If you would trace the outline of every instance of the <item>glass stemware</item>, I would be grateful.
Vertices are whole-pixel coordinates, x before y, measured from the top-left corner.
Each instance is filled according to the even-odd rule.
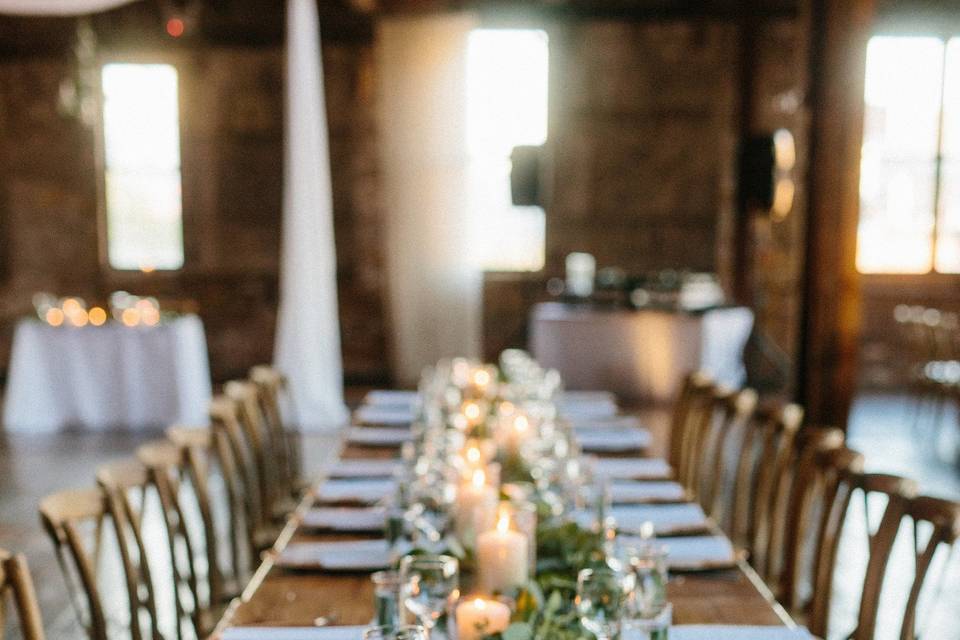
[[[619,637],[623,617],[628,594],[623,573],[607,568],[598,568],[579,571],[577,583],[576,607],[582,626],[596,636],[597,640],[611,640]]]
[[[395,626],[389,625],[369,627],[363,631],[363,640],[428,640],[428,634],[424,627],[417,625]]]
[[[372,574],[371,579],[374,585],[374,618],[372,624],[384,627],[393,627],[399,625],[400,617],[398,606],[401,582],[399,574],[395,571],[379,571]]]
[[[401,591],[400,601],[402,609],[412,615],[431,633],[459,596],[459,563],[455,557],[444,555],[410,555],[403,558],[400,565]]]

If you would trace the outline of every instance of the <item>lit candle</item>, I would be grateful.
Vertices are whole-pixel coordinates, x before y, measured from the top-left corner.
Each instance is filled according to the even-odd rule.
[[[529,570],[528,553],[528,542],[526,536],[520,532],[509,530],[509,513],[501,512],[496,528],[480,535],[477,540],[477,554],[478,582],[481,590],[504,593],[527,582]]]
[[[465,546],[472,548],[478,532],[483,530],[495,520],[498,501],[498,493],[496,488],[487,484],[487,478],[485,472],[481,469],[475,469],[470,480],[461,484],[456,500],[455,529],[457,536]]]
[[[483,637],[503,631],[509,626],[510,618],[510,610],[508,606],[500,602],[479,597],[475,597],[461,602],[456,609],[457,640],[479,640]]]

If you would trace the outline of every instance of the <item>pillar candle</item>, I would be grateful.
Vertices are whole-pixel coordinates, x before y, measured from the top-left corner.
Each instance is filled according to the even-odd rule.
[[[509,515],[501,514],[495,529],[482,533],[477,540],[477,554],[478,584],[483,591],[504,593],[527,582],[529,573],[529,559],[528,542],[526,536],[520,532],[509,530]]]
[[[461,483],[456,499],[455,520],[455,532],[463,545],[472,549],[476,540],[477,533],[481,531],[495,519],[499,496],[496,488],[488,484],[484,470],[478,469],[473,472],[470,482]]]
[[[509,626],[510,618],[510,610],[508,606],[499,602],[478,597],[462,601],[457,607],[456,612],[457,640],[479,640],[488,635],[503,631]]]

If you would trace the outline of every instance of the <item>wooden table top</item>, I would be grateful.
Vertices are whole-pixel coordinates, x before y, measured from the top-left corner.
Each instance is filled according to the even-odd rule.
[[[343,534],[316,534],[301,530],[298,525],[302,515],[313,505],[314,495],[307,495],[291,517],[273,549],[266,554],[264,561],[241,596],[229,608],[212,638],[228,626],[314,626],[317,622],[335,625],[367,625],[373,617],[373,586],[368,574],[326,574],[314,572],[293,572],[273,565],[273,558],[291,541],[328,541],[361,538]],[[667,596],[673,605],[674,624],[794,625],[792,620],[774,599],[759,577],[744,561],[738,567],[726,570],[671,575]],[[389,449],[357,447],[350,445],[342,451],[341,459],[393,457],[397,452]]]

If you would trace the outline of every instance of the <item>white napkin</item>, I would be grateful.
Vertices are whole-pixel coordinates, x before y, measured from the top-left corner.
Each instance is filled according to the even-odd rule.
[[[407,429],[392,427],[352,427],[348,433],[347,438],[350,443],[370,446],[387,447],[397,447],[412,439],[412,433]]]
[[[410,408],[416,403],[418,396],[417,391],[399,390],[371,390],[365,396],[363,402],[368,405],[372,405]]]
[[[588,452],[620,452],[633,451],[648,447],[651,442],[651,436],[649,431],[645,429],[598,429],[578,431],[576,435],[582,450]]]
[[[750,626],[728,625],[677,625],[671,627],[669,631],[669,640],[812,640],[813,636],[804,628],[791,629],[784,626]]]
[[[416,417],[411,407],[395,406],[364,405],[357,409],[355,413],[355,421],[362,424],[381,424],[404,425],[409,424]]]
[[[386,515],[384,508],[339,508],[317,507],[307,511],[302,520],[302,524],[305,528],[335,531],[364,532],[377,532],[383,530]]]
[[[564,416],[574,418],[600,418],[614,416],[618,415],[619,409],[617,403],[611,400],[566,401],[562,400],[557,403],[557,408],[559,413]]]
[[[577,391],[571,390],[564,390],[558,399],[558,403],[608,402],[616,403],[616,396],[612,392],[599,390],[581,390]]]
[[[736,556],[731,542],[724,535],[709,536],[669,537],[658,537],[657,542],[667,547],[667,557],[668,567],[672,570],[699,570],[730,567],[736,563]],[[622,536],[617,540],[625,546],[643,543],[639,537],[629,536]]]
[[[357,540],[330,542],[303,542],[290,544],[277,556],[276,565],[286,568],[343,571],[373,571],[386,568],[390,565],[390,555],[387,541],[382,539],[376,540]]]
[[[661,458],[607,458],[603,459],[596,459],[592,462],[594,473],[614,480],[637,479],[666,479],[672,476],[673,471],[667,461]]]
[[[609,513],[615,519],[619,531],[623,533],[639,533],[643,524],[648,521],[653,523],[655,535],[673,534],[705,530],[708,524],[708,519],[700,506],[692,503],[666,504],[614,506]]]
[[[336,462],[329,471],[329,478],[367,478],[392,477],[400,467],[400,463],[391,459],[347,459]]]
[[[601,429],[622,429],[639,428],[643,426],[638,416],[628,415],[613,415],[604,417],[588,416],[573,416],[568,418],[573,427],[578,430]]]
[[[611,497],[614,504],[629,504],[659,502],[683,502],[687,497],[683,486],[676,482],[670,481],[627,481],[615,481],[610,485]]]
[[[351,502],[365,504],[373,504],[391,495],[395,491],[396,483],[391,479],[335,479],[324,482],[317,491],[317,500],[322,503],[338,503]]]
[[[221,635],[221,640],[358,640],[366,626],[329,626],[327,627],[232,627],[225,629]]]

